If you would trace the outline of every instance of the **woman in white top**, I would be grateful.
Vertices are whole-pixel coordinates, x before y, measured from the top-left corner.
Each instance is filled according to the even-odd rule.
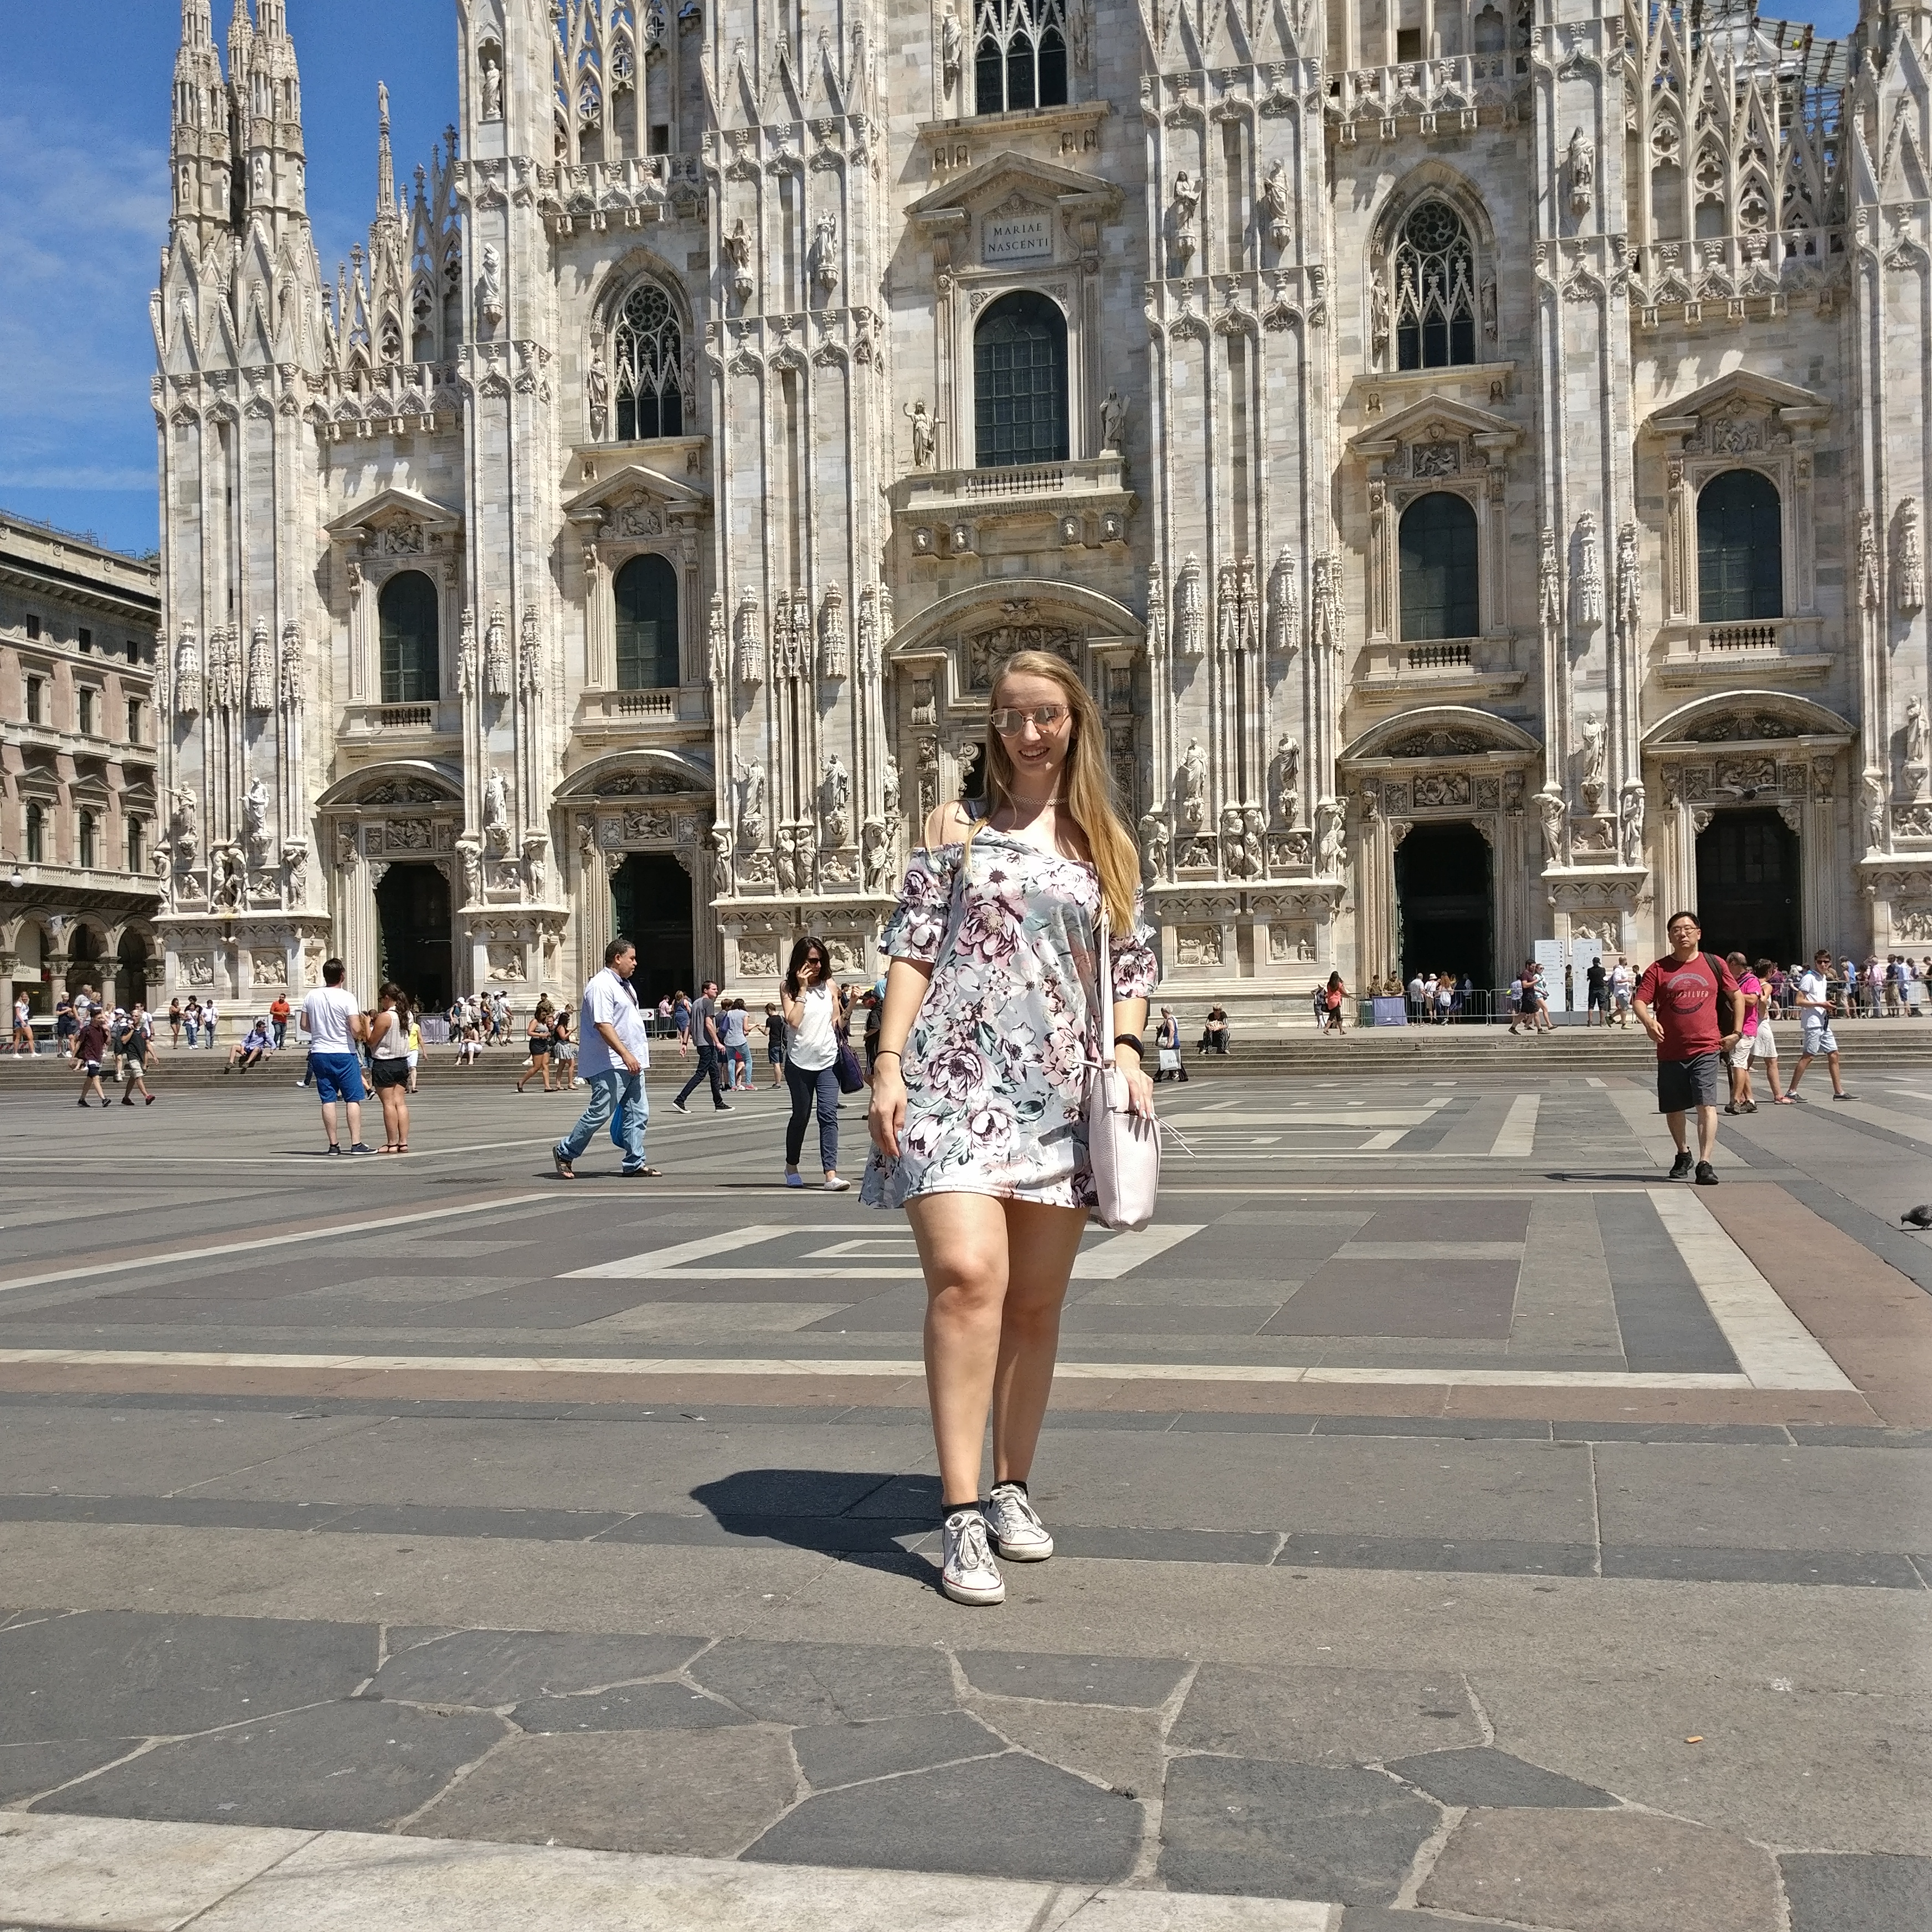
[[[379,990],[377,1011],[370,1021],[368,1036],[372,1078],[382,1110],[386,1140],[379,1152],[387,1155],[408,1153],[409,1112],[408,1105],[410,1010],[403,991],[393,982],[385,982]]]
[[[816,1103],[824,1187],[829,1191],[844,1191],[850,1185],[837,1173],[838,1137],[838,1029],[847,1017],[842,990],[830,979],[829,956],[821,940],[808,936],[796,942],[781,988],[782,1009],[789,1033],[785,1075],[791,1098],[791,1113],[787,1126],[784,1183],[792,1188],[804,1185],[799,1167],[807,1119]]]

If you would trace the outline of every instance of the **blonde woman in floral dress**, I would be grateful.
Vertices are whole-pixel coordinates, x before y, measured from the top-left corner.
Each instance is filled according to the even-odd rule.
[[[1084,1110],[1087,1062],[1099,1052],[1095,995],[1098,916],[1104,901],[1112,931],[1112,1000],[1118,1050],[1136,1112],[1151,1117],[1154,1094],[1138,1040],[1157,970],[1140,908],[1138,854],[1115,801],[1096,708],[1076,673],[1054,656],[1026,651],[1007,661],[992,693],[986,813],[955,802],[933,812],[882,944],[890,965],[868,1124],[874,1148],[861,1196],[866,1205],[907,1208],[927,1283],[925,1359],[941,1479],[944,1592],[965,1604],[1000,1603],[1005,1587],[995,1560],[1041,1561],[1054,1549],[1027,1487],[1054,1372],[1061,1306],[1095,1192],[1087,1154]],[[981,1503],[982,1447],[991,1409],[994,1485]]]

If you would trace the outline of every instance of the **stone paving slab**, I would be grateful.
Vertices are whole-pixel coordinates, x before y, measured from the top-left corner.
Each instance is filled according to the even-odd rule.
[[[1764,1932],[1778,1924],[1777,1875],[1771,1855],[1744,1840],[1672,1819],[1633,1811],[1562,1810],[1472,1810],[1456,1826],[1418,1895],[1424,1906],[1568,1928],[1568,1932]]]
[[[800,1924],[835,1923],[842,1932],[1333,1932],[1340,1914],[1329,1904],[1156,1894],[894,1872],[886,1874],[514,1846],[104,1821],[0,1817],[0,1912],[63,1932],[111,1924],[131,1932],[174,1932],[191,1917],[202,1932],[794,1932]]]

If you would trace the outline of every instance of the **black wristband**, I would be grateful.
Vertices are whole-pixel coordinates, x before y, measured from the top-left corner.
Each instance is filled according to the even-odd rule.
[[[1130,1034],[1117,1034],[1114,1039],[1116,1048],[1123,1045],[1132,1046],[1138,1057],[1144,1060],[1144,1048],[1139,1036]]]

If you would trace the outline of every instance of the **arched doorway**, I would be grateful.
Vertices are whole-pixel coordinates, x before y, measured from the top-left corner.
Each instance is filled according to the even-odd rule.
[[[1491,848],[1474,824],[1466,821],[1414,824],[1394,854],[1394,868],[1399,914],[1401,972],[1405,981],[1417,971],[1467,974],[1478,989],[1492,988],[1493,886]]]
[[[147,970],[148,945],[140,934],[130,931],[122,935],[117,952],[116,995],[118,1003],[130,1008],[137,1001],[145,1004],[148,998]]]
[[[667,993],[696,991],[692,879],[676,857],[669,853],[632,853],[611,875],[612,936],[626,935],[637,947],[638,962],[631,982],[640,1000],[654,1004]]]
[[[101,961],[104,949],[103,935],[92,927],[77,923],[69,934],[65,985],[70,995],[88,988],[98,994],[101,992]]]
[[[1717,812],[1696,841],[1697,908],[1705,950],[1718,954],[1742,950],[1753,963],[1762,956],[1785,965],[1801,958],[1798,841],[1775,808]]]
[[[378,972],[382,980],[395,982],[420,1010],[436,1011],[448,1006],[454,992],[449,883],[434,865],[419,862],[392,862],[375,891],[378,919]]]

